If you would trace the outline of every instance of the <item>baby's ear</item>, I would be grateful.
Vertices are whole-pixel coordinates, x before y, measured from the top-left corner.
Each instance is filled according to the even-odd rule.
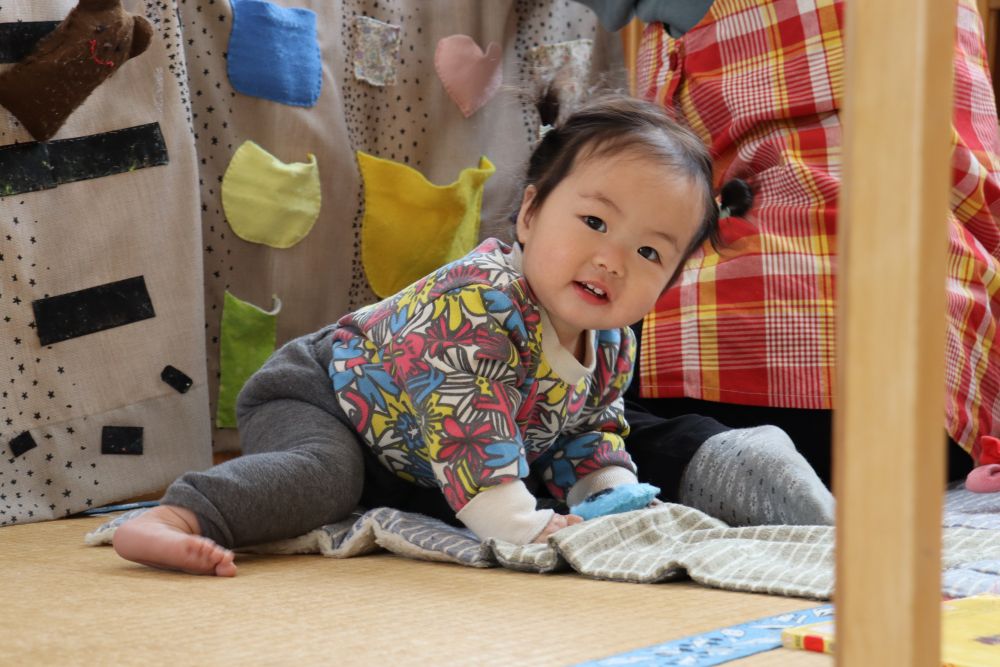
[[[519,243],[524,244],[524,236],[528,229],[532,214],[531,205],[534,201],[537,191],[534,185],[530,185],[525,188],[515,222],[515,237]]]

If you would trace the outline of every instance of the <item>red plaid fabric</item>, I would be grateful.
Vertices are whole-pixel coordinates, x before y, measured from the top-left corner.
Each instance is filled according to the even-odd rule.
[[[718,254],[709,248],[690,259],[677,286],[666,292],[644,322],[639,374],[643,397],[686,397],[739,404],[818,409],[833,409],[837,197],[841,173],[841,129],[839,116],[844,80],[843,3],[838,1],[715,0],[706,18],[680,39],[671,39],[658,23],[647,26],[640,44],[637,72],[640,95],[675,109],[709,145],[716,160],[716,186],[736,176],[749,181],[756,192],[754,209],[745,219],[731,218],[723,221],[724,250]],[[961,0],[954,53],[955,71],[952,189],[949,229],[946,427],[951,436],[969,450],[981,434],[1000,434],[1000,355],[996,333],[1000,301],[1000,173],[997,162],[997,117],[979,18],[972,0]]]

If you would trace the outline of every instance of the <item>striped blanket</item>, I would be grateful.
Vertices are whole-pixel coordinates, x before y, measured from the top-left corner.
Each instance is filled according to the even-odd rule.
[[[376,508],[296,538],[257,546],[245,551],[276,554],[317,553],[336,558],[354,557],[385,550],[411,558],[455,563],[475,567],[499,567],[540,573],[573,570],[588,577],[625,582],[652,583],[688,578],[704,585],[723,589],[829,600],[834,586],[834,528],[823,526],[764,526],[735,528],[694,509],[674,504],[665,504],[654,508],[599,518],[559,531],[546,543],[519,546],[492,540],[480,542],[472,533],[428,517],[387,508]],[[978,495],[957,487],[947,492],[944,516],[943,595],[961,597],[987,592],[1000,593],[1000,493]],[[118,516],[85,536],[88,545],[109,544],[116,527],[144,509]]]

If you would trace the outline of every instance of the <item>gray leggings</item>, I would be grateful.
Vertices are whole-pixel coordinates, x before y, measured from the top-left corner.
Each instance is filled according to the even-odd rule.
[[[299,536],[320,526],[347,518],[358,506],[388,506],[425,513],[455,523],[454,515],[438,489],[419,487],[396,477],[381,465],[360,438],[336,399],[327,370],[333,326],[291,341],[277,351],[247,383],[238,397],[237,416],[243,455],[202,472],[185,473],[170,486],[160,502],[187,508],[197,515],[203,535],[228,548]]]

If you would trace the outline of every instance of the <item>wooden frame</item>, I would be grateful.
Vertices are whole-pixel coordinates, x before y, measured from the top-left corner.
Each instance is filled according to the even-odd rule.
[[[844,104],[844,174],[839,219],[837,411],[834,420],[834,480],[838,506],[836,607],[838,629],[836,660],[838,665],[940,665],[941,504],[945,475],[943,420],[945,293],[950,120],[952,101],[952,54],[956,17],[955,3],[938,0],[880,0],[846,4],[846,84]]]
[[[629,90],[631,95],[637,95],[637,79],[636,66],[638,58],[638,54],[639,44],[641,40],[644,24],[637,18],[635,18],[621,30],[624,61],[626,66]]]
[[[1000,33],[1000,0],[977,0],[977,6],[979,14],[983,22],[987,57],[987,63],[991,72],[991,80],[995,97],[1000,98],[997,94],[1000,90],[998,75],[1000,75],[1000,66],[997,62],[997,49],[998,33]]]

